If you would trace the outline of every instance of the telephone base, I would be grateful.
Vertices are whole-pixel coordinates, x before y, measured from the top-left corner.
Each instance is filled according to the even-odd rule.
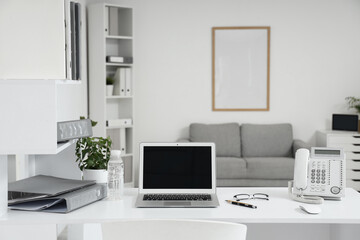
[[[316,195],[311,195],[305,194],[307,195],[301,195],[304,197],[320,197],[324,199],[325,200],[337,201],[341,201],[343,199],[340,197],[324,196],[320,195],[322,194]],[[300,195],[299,197],[301,197]]]
[[[343,199],[340,197],[327,197],[323,196],[321,197],[325,200],[340,201]]]

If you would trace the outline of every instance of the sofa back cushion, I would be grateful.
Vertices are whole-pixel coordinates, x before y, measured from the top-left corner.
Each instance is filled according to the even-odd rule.
[[[293,139],[292,128],[291,124],[272,124],[268,125],[246,124],[241,124],[241,135],[242,149],[243,157],[292,157],[292,145]]]
[[[190,142],[214,142],[216,145],[216,155],[222,157],[241,157],[240,128],[238,123],[211,124],[206,124],[194,123],[190,125]]]

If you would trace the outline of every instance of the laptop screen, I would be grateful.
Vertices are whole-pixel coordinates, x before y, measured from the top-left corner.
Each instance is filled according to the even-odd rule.
[[[144,146],[143,161],[143,189],[212,189],[212,166],[211,146]]]

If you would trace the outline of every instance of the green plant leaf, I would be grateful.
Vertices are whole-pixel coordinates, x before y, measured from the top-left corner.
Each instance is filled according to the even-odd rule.
[[[87,169],[106,169],[110,158],[111,149],[112,141],[110,137],[105,138],[99,137],[88,137],[86,138],[82,138],[77,141],[75,149],[76,162],[78,163],[80,170]]]

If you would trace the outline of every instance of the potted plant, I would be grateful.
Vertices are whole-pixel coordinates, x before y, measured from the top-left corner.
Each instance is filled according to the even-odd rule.
[[[360,98],[356,98],[352,96],[348,96],[350,97],[346,97],[345,100],[347,100],[348,104],[348,108],[350,109],[354,108],[359,115],[360,115]],[[358,130],[360,133],[360,121],[359,119],[358,126]]]
[[[83,173],[83,180],[96,180],[97,183],[107,183],[107,165],[110,159],[111,146],[112,142],[110,137],[105,138],[99,137],[88,137],[84,138],[81,138],[77,141],[75,150],[76,160],[80,169]],[[92,122],[92,126],[96,126],[96,122]]]
[[[113,94],[114,82],[114,78],[109,76],[109,77],[106,78],[106,95],[108,96],[112,96]]]
[[[360,114],[360,98],[356,98],[351,96],[350,97],[346,97],[345,100],[347,100],[349,109],[353,108],[358,112],[356,113]]]

